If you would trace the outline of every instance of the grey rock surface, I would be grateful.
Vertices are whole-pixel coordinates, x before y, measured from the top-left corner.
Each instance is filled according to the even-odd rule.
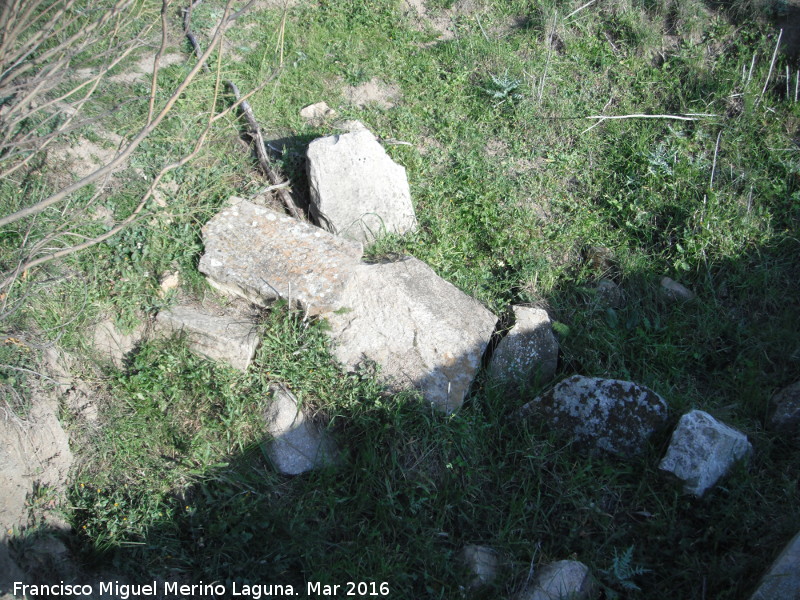
[[[497,553],[490,547],[478,545],[468,545],[462,550],[461,557],[464,563],[473,575],[468,587],[475,588],[492,583],[496,579],[498,571],[498,560]]]
[[[161,311],[156,318],[157,328],[167,332],[182,332],[186,335],[189,348],[194,352],[216,361],[223,361],[240,370],[245,371],[249,365],[255,353],[259,340],[254,316],[232,306],[212,308],[186,304],[172,307]]]
[[[800,382],[797,382],[784,388],[775,394],[772,399],[773,411],[768,424],[769,428],[779,433],[786,435],[787,438],[792,439],[795,443],[800,444]]]
[[[498,345],[493,355],[490,370],[491,376],[501,381],[510,383],[515,390],[524,390],[524,388],[551,381],[557,369],[559,345],[552,331],[550,319],[545,310],[514,305],[515,324]]]
[[[666,276],[662,278],[660,283],[662,292],[667,299],[674,301],[689,301],[695,299],[695,294],[686,287],[670,278]]]
[[[348,368],[354,369],[365,360],[377,363],[381,368],[381,377],[390,388],[399,389],[411,387],[421,391],[426,401],[447,414],[460,407],[469,390],[498,319],[478,302],[438,276],[424,263],[410,256],[402,260],[390,263],[366,264],[359,267],[341,297],[341,309],[325,315],[331,327],[334,356]]]
[[[597,589],[588,566],[578,561],[563,560],[548,564],[541,568],[534,580],[528,587],[516,596],[515,600],[586,600],[596,595]]]
[[[699,410],[694,410],[683,415],[674,431],[666,454],[660,463],[659,468],[672,473],[684,482],[683,489],[685,493],[700,497],[722,477],[736,461],[745,457],[751,453],[752,447],[744,434],[720,422],[707,413]]]
[[[646,387],[627,381],[574,376],[559,383],[551,390],[522,407],[521,412],[523,416],[539,415],[582,445],[610,452],[623,457],[634,455],[642,451],[647,440],[654,431],[663,426],[667,418],[667,405],[663,398]]]
[[[322,101],[304,107],[300,111],[300,116],[312,125],[321,125],[326,119],[336,117],[336,111],[328,106],[326,102]]]
[[[199,270],[208,276],[210,283],[222,291],[243,297],[258,305],[266,306],[280,298],[298,304],[312,315],[338,308],[337,298],[350,277],[354,266],[360,263],[362,252],[361,244],[340,238],[310,224],[302,222],[264,207],[243,200],[224,209],[208,222],[203,229],[205,252],[200,261]]]
[[[625,303],[625,298],[623,290],[613,281],[609,279],[601,279],[595,288],[599,305],[615,309],[621,308]]]
[[[752,596],[750,600],[800,600],[800,532],[790,541],[773,563],[768,571],[761,580],[758,587]]]
[[[404,233],[416,228],[416,220],[405,169],[392,160],[372,133],[367,128],[317,139],[310,143],[307,153],[307,161],[312,213],[316,221],[329,231],[350,239],[369,244],[384,233]]]
[[[265,420],[268,432],[272,438],[267,447],[267,453],[275,466],[282,474],[295,475],[335,463],[337,455],[336,445],[325,430],[307,418],[294,395],[284,388],[276,386],[273,390],[272,402],[265,412]]]

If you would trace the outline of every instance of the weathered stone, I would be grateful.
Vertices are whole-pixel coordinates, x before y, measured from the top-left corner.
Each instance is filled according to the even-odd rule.
[[[666,454],[660,463],[659,468],[672,473],[684,482],[684,492],[700,497],[726,473],[733,463],[751,453],[752,447],[744,434],[718,421],[706,412],[694,410],[682,416],[673,434]]]
[[[516,596],[516,600],[585,600],[593,597],[598,590],[587,565],[577,561],[563,560],[546,565],[540,569],[538,574],[532,583],[524,590]]]
[[[335,463],[338,451],[333,441],[321,427],[309,420],[299,406],[293,394],[284,388],[275,386],[272,401],[265,413],[265,419],[268,433],[274,438],[268,443],[267,453],[277,469],[283,474],[294,475]]]
[[[664,296],[668,299],[674,301],[689,301],[695,299],[695,294],[690,290],[681,284],[666,276],[661,279],[661,283],[660,283]]]
[[[144,334],[144,326],[139,326],[129,333],[122,333],[111,319],[105,319],[96,325],[93,335],[94,348],[98,351],[107,356],[116,367],[120,368],[123,366],[125,358],[136,346],[142,338]]]
[[[620,456],[628,456],[640,453],[651,434],[665,423],[667,416],[667,403],[657,394],[643,386],[627,381],[573,376],[557,384],[553,389],[525,405],[521,410],[523,415],[537,414],[545,417],[555,427],[570,435],[580,444],[607,451]]]
[[[615,309],[621,308],[625,302],[623,291],[615,282],[609,279],[601,279],[595,288],[599,305]]]
[[[326,315],[331,327],[335,356],[347,367],[353,369],[365,360],[377,363],[381,368],[381,376],[392,389],[411,387],[419,389],[427,401],[441,411],[450,412],[460,407],[469,390],[498,318],[479,303],[436,275],[426,264],[410,256],[397,262],[366,265],[359,267],[341,297],[341,309]]]
[[[181,331],[185,333],[189,347],[194,352],[216,361],[223,361],[237,369],[245,371],[251,362],[259,342],[255,318],[244,311],[229,307],[220,307],[216,309],[191,305],[181,305],[160,311],[156,320],[159,329],[171,332]]]
[[[771,400],[774,410],[769,421],[769,428],[777,432],[785,435],[800,445],[800,381],[784,388],[775,394]]]
[[[164,296],[169,292],[176,289],[180,286],[180,273],[177,271],[165,273],[160,279],[159,284],[160,289],[159,296]]]
[[[462,551],[462,560],[473,575],[468,587],[475,588],[492,583],[497,578],[498,564],[497,554],[491,547],[476,545],[467,545]]]
[[[207,223],[203,229],[205,252],[198,267],[218,289],[244,297],[263,307],[278,298],[297,303],[312,315],[338,308],[337,297],[350,277],[352,268],[360,262],[362,248],[360,244],[337,237],[319,228],[247,201],[241,201],[223,210]]]
[[[331,118],[336,115],[336,111],[331,108],[323,101],[312,104],[305,107],[300,110],[300,116],[313,125],[321,125],[327,118]]]
[[[405,169],[393,161],[368,129],[361,130],[320,138],[310,143],[307,153],[312,214],[318,223],[330,231],[352,240],[369,243],[384,233],[404,233],[416,228],[416,220]]]
[[[761,580],[755,593],[751,596],[751,600],[800,600],[800,533],[798,533],[787,545]]]
[[[516,391],[521,391],[529,387],[546,382],[552,379],[557,369],[559,345],[552,331],[550,320],[545,310],[514,305],[515,325],[499,343],[493,355],[490,370],[492,377],[511,384]]]

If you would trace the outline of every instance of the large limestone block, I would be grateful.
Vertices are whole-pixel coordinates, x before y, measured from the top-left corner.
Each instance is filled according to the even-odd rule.
[[[706,412],[694,410],[682,416],[673,434],[666,454],[660,463],[659,468],[672,473],[684,482],[684,492],[700,497],[722,477],[736,461],[743,458],[752,452],[752,446],[744,434],[718,421]]]
[[[493,355],[490,369],[491,375],[501,381],[512,384],[513,389],[521,390],[552,379],[557,368],[559,345],[553,333],[547,312],[541,309],[518,306],[514,306],[515,324],[506,336],[500,341]]]
[[[516,596],[514,600],[586,600],[595,596],[597,589],[588,566],[578,561],[568,560],[562,560],[543,566],[530,586]]]
[[[393,161],[372,133],[365,128],[346,133],[320,138],[310,143],[307,154],[312,213],[319,224],[332,232],[353,240],[369,243],[384,233],[404,233],[416,227],[416,219],[411,199],[405,168]]]
[[[667,404],[658,394],[643,386],[630,381],[573,376],[557,384],[553,389],[523,406],[521,410],[523,416],[537,415],[548,420],[552,425],[571,437],[580,444],[599,449],[624,457],[640,453],[651,434],[665,423],[667,416]]]
[[[772,600],[777,599],[800,600],[800,533],[798,533],[787,545],[761,580],[756,591],[752,596],[750,600]]]
[[[480,366],[482,356],[497,323],[497,317],[480,304],[438,276],[424,263],[412,257],[407,257],[399,262],[363,265],[358,269],[341,297],[342,309],[326,315],[331,327],[335,356],[347,367],[353,369],[365,359],[381,366],[381,375],[389,386],[396,389],[412,387],[420,390],[427,401],[438,409],[448,413],[460,407]]]
[[[292,393],[281,387],[275,387],[271,404],[265,413],[265,420],[268,432],[273,438],[267,446],[267,452],[277,469],[283,474],[296,475],[334,463],[337,455],[336,447],[333,441],[322,428],[308,419]]]
[[[216,361],[223,361],[240,370],[245,371],[251,362],[259,342],[255,320],[252,316],[232,307],[214,309],[191,305],[180,305],[161,311],[158,315],[156,321],[159,328],[170,332],[181,331],[186,334],[189,348],[194,352]]]
[[[207,223],[203,229],[205,252],[198,267],[218,289],[243,297],[258,305],[265,306],[277,299],[283,299],[299,305],[313,315],[338,308],[337,297],[350,277],[352,268],[361,262],[362,249],[361,244],[340,238],[314,226],[244,200],[240,200],[219,213]]]

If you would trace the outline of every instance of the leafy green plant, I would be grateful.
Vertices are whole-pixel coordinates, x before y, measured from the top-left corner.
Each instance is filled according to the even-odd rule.
[[[622,552],[621,554],[614,550],[614,556],[610,568],[605,570],[600,570],[600,573],[603,577],[606,583],[604,586],[606,597],[610,600],[614,600],[620,597],[620,592],[640,591],[641,588],[632,580],[636,577],[653,571],[640,565],[635,565],[633,557],[634,546],[632,545]]]
[[[501,75],[490,74],[490,80],[485,87],[481,88],[488,96],[497,101],[498,105],[507,102],[513,102],[522,99],[523,95],[516,90],[522,85],[522,80],[510,77],[507,70]]]

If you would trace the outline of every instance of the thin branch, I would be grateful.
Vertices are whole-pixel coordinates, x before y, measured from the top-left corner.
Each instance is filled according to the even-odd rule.
[[[772,74],[778,51],[780,43],[782,37],[783,29],[780,29],[775,48],[772,57],[768,74],[763,87],[760,95],[756,102],[756,106],[761,102],[768,86]]]
[[[710,177],[709,190],[713,190],[714,176],[717,162],[717,158],[719,149],[722,130],[720,130],[717,137],[716,141],[715,150],[713,158],[711,174]]]
[[[590,1],[581,6],[577,9],[573,11],[564,18],[565,21],[574,15],[593,4],[596,0],[590,0]]]
[[[651,114],[650,114],[632,114],[628,115],[598,115],[583,117],[587,119],[593,119],[610,120],[638,118],[645,119],[667,119],[687,121],[694,121],[699,119],[701,115],[690,116],[684,115]],[[712,114],[704,114],[702,116],[713,117],[717,117],[720,115]]]

